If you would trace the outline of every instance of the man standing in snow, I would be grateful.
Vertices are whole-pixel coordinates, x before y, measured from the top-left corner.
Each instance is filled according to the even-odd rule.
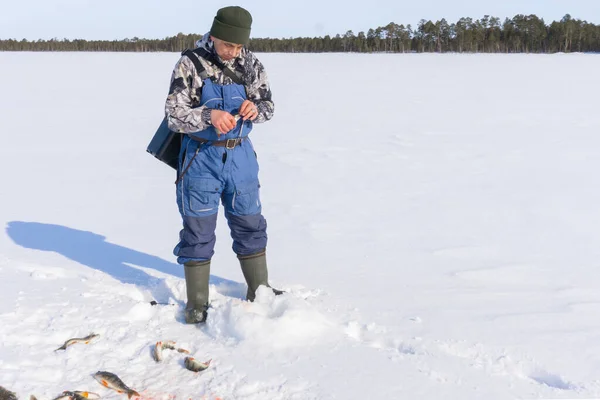
[[[267,236],[265,219],[262,215],[259,194],[258,166],[256,154],[248,136],[254,124],[266,122],[272,118],[275,109],[264,67],[256,56],[245,48],[250,36],[252,18],[248,10],[232,5],[218,10],[209,33],[196,43],[196,49],[186,52],[174,68],[165,108],[169,129],[184,134],[180,153],[177,186],[177,201],[183,224],[179,242],[174,250],[180,264],[184,265],[188,300],[185,312],[186,323],[201,323],[206,321],[208,303],[210,264],[216,239],[215,232],[219,202],[223,204],[233,240],[233,249],[240,261],[242,271],[248,285],[247,300],[254,301],[256,288],[261,285],[268,286],[266,255]]]

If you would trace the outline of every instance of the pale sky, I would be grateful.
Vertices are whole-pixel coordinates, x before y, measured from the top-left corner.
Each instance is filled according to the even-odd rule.
[[[434,20],[445,18],[450,23],[455,22],[461,17],[481,18],[485,15],[497,16],[503,21],[505,17],[511,18],[517,14],[535,14],[544,19],[546,23],[560,19],[568,13],[577,18],[600,25],[600,0],[462,0],[458,1],[438,0],[372,0],[363,2],[338,0],[334,1],[305,0],[291,2],[287,0],[241,0],[233,3],[228,1],[175,0],[0,0],[0,39],[40,39],[61,38],[102,39],[111,40],[137,37],[144,38],[162,38],[175,35],[179,32],[201,34],[209,30],[217,8],[229,5],[239,5],[248,9],[254,17],[252,37],[277,37],[318,36],[342,34],[349,30],[356,33],[392,23],[416,26],[421,19]]]

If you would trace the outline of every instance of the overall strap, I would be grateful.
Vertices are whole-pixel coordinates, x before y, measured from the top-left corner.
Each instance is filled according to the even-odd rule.
[[[202,81],[209,77],[204,67],[193,50],[187,49],[181,53],[184,56],[186,56],[191,60],[195,67],[196,71],[200,77]],[[185,168],[180,174],[178,172],[177,178],[174,184],[178,184],[183,178],[185,174],[198,154],[200,147],[199,147],[190,161]],[[180,132],[180,143],[183,143],[184,134]],[[185,163],[185,159],[184,157],[183,163]]]

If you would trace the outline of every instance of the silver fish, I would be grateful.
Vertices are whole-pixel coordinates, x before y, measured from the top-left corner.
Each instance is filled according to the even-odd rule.
[[[185,349],[176,347],[176,341],[158,341],[155,345],[152,351],[152,355],[155,361],[158,362],[162,361],[163,357],[162,351],[165,349],[175,350],[181,353],[189,354],[190,352]]]
[[[16,393],[10,391],[0,386],[0,400],[17,400],[17,398]]]
[[[68,391],[64,391],[57,397],[52,400],[75,400],[75,396],[73,392]]]
[[[178,351],[180,353],[190,354],[191,353],[187,350],[182,348],[177,348],[176,346],[176,342],[174,341],[165,341],[167,342],[163,342],[163,349],[169,349]]]
[[[92,392],[84,391],[62,391],[64,392],[53,400],[74,400],[99,399],[100,395]],[[34,398],[29,400],[38,400]]]
[[[163,343],[162,341],[158,341],[155,345],[152,352],[153,357],[156,362],[158,362],[162,361],[163,357],[162,355]]]
[[[163,343],[163,348],[166,349],[172,349],[172,350],[176,349],[176,342],[174,341],[166,341],[164,342]]]
[[[134,390],[130,388],[116,375],[112,373],[104,371],[99,371],[92,376],[99,382],[99,383],[108,388],[116,391],[119,393],[126,393],[130,399],[134,396],[140,397],[139,393]]]
[[[73,338],[66,341],[62,346],[55,350],[55,351],[62,350],[66,350],[66,348],[76,343],[83,343],[88,344],[95,339],[101,335],[97,334],[91,333],[91,334],[83,338]]]
[[[75,395],[75,400],[85,400],[83,399],[95,400],[100,399],[100,395],[96,393],[87,391],[73,391],[74,397]]]
[[[195,372],[200,372],[206,370],[209,366],[212,360],[212,359],[205,362],[200,362],[196,360],[192,357],[186,357],[185,360],[185,367],[189,370]]]

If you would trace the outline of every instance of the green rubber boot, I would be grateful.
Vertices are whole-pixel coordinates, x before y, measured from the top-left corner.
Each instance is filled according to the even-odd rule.
[[[238,255],[238,257],[244,277],[248,286],[247,295],[247,300],[251,302],[255,301],[255,295],[256,291],[261,284],[272,289],[276,296],[285,292],[272,288],[268,283],[268,272],[266,260],[266,251],[262,250],[261,252],[244,256]]]
[[[210,260],[205,261],[191,261],[184,264],[187,295],[187,303],[185,311],[185,317],[186,323],[190,324],[205,323],[207,316],[207,312],[209,297]]]

